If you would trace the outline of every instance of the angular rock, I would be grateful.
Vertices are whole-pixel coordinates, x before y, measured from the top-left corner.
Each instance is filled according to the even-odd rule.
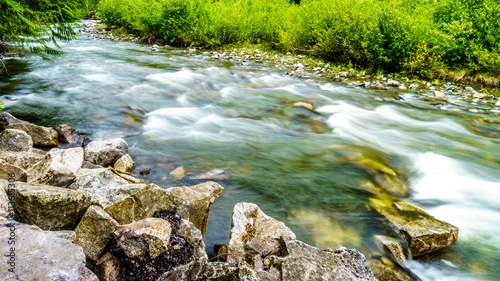
[[[324,251],[306,244],[300,241],[287,239],[281,239],[281,250],[284,257],[277,257],[275,261],[271,261],[270,266],[281,266],[282,276],[282,280],[365,280],[376,281],[364,255],[356,250],[342,247],[328,249]]]
[[[194,280],[205,280],[218,281],[235,280],[258,281],[256,273],[243,263],[231,263],[213,262],[209,263],[205,262],[191,262],[189,264],[177,267],[171,271],[166,273],[157,280],[160,281]]]
[[[97,206],[90,206],[75,229],[76,237],[75,244],[76,244],[82,247],[86,257],[94,262],[97,262],[101,254],[108,243],[112,238],[112,233],[118,224],[115,220],[108,215],[103,209]]]
[[[79,131],[69,125],[63,124],[64,125],[59,125],[52,128],[57,132],[58,136],[58,139],[59,143],[77,145],[81,145],[83,141],[83,137],[80,135]]]
[[[94,272],[87,268],[85,268],[85,272],[84,273],[81,281],[99,281],[98,277],[96,276]]]
[[[54,129],[46,127],[34,125],[35,124],[14,124],[6,127],[6,129],[15,129],[19,130],[24,131],[32,138],[33,145],[39,147],[55,147],[58,143],[58,134]]]
[[[6,127],[10,125],[17,124],[30,124],[30,123],[16,118],[10,114],[6,112],[0,112],[0,132],[5,130]]]
[[[280,237],[295,239],[295,235],[285,224],[266,215],[256,204],[248,203],[237,203],[233,209],[231,225],[230,240],[228,244],[228,253],[244,253],[244,250],[246,243],[256,238],[263,236],[267,236],[271,238],[282,238]],[[242,261],[244,257],[236,255],[231,255],[227,257],[229,262]],[[272,244],[269,248],[273,248]]]
[[[90,205],[91,201],[91,196],[86,192],[71,190],[64,188],[44,185],[16,182],[15,197],[15,211],[17,219],[22,222],[36,225],[45,230],[71,230],[75,228],[76,224],[84,214],[86,210]],[[2,185],[6,184],[2,181]]]
[[[81,248],[70,241],[59,237],[55,233],[48,231],[42,231],[38,227],[22,224],[8,225],[0,225],[0,237],[9,237],[13,227],[15,231],[16,238],[15,242],[15,274],[8,271],[11,267],[4,258],[0,270],[0,280],[10,281],[19,280],[54,280],[77,281],[82,280],[85,270],[85,256]],[[0,252],[3,256],[11,254],[10,247],[7,243],[0,243]]]
[[[27,182],[27,175],[25,170],[19,167],[12,165],[1,159],[0,160],[0,178],[3,179],[13,179],[16,181]]]
[[[47,155],[40,161],[33,166],[27,171],[28,177],[28,182],[44,184],[65,187],[72,183],[76,177],[75,173],[80,169],[83,161],[83,149],[79,147],[78,148],[60,149],[55,148],[49,151]]]
[[[21,130],[7,129],[0,133],[0,150],[7,151],[12,151],[16,152],[25,151],[29,151],[33,146],[33,142],[31,137],[25,132]]]
[[[372,207],[392,224],[398,232],[402,233],[408,244],[412,257],[414,257],[436,251],[448,247],[458,239],[458,228],[448,223],[439,220],[431,216],[421,209],[410,204],[400,201],[396,201],[371,198],[370,203]]]
[[[48,154],[52,156],[53,160],[57,162],[58,164],[63,166],[72,172],[75,173],[80,169],[83,163],[84,153],[83,148],[79,147],[74,148],[62,149],[55,148],[50,150]]]
[[[159,187],[153,184],[151,184],[116,203],[105,208],[105,211],[112,216],[115,220],[121,224],[128,224],[134,221],[141,220],[145,218],[152,217],[156,211],[161,211],[174,210],[177,215],[184,219],[189,219],[189,212],[188,207],[183,200],[171,194],[166,190]]]
[[[123,139],[117,138],[119,139],[113,139],[101,141],[93,141],[89,143],[85,148],[85,160],[98,165],[104,166],[113,165],[119,158],[128,153],[128,145]]]
[[[167,189],[171,194],[178,197],[186,202],[189,208],[189,220],[204,234],[207,228],[209,217],[210,209],[213,204],[220,195],[224,189],[220,184],[213,182],[206,182],[192,186],[174,187]]]
[[[103,167],[104,166],[97,165],[85,160],[84,160],[82,164],[82,167],[80,168],[87,169],[102,169]]]
[[[47,154],[45,151],[37,149],[32,149],[28,151],[16,152],[0,152],[0,158],[10,164],[18,167],[26,171],[31,168],[36,164],[44,159]]]
[[[7,185],[9,184],[4,182],[0,188],[0,217],[2,217],[6,218],[10,216],[9,207],[9,198],[6,190],[8,190],[3,186],[9,186]]]
[[[400,242],[396,239],[388,236],[378,235],[376,235],[375,238],[376,241],[381,247],[388,256],[395,262],[401,264],[406,264],[406,257],[404,253],[403,247]]]
[[[121,264],[117,258],[111,253],[108,252],[101,256],[96,265],[98,274],[99,280],[104,281],[121,281],[121,275],[122,271]]]
[[[131,194],[147,186],[146,184],[132,184],[114,173],[107,169],[80,169],[77,173],[77,175],[83,175],[77,179],[67,187],[70,189],[85,191],[92,195],[92,204],[98,205],[105,208],[118,202],[129,196]],[[85,170],[88,174],[84,175]]]
[[[191,246],[193,250],[195,260],[200,261],[205,260],[209,260],[206,252],[206,248],[203,240],[203,236],[200,230],[196,228],[194,224],[187,220],[183,219],[180,222],[176,231],[179,236],[185,238]]]
[[[129,258],[136,258],[140,256],[147,255],[154,259],[163,253],[167,251],[169,244],[170,236],[172,232],[172,225],[167,221],[160,218],[147,218],[130,224],[117,226],[113,232],[113,236],[118,245]]]
[[[184,178],[189,172],[189,171],[186,167],[182,166],[181,166],[179,167],[178,167],[169,173],[169,175],[171,175],[175,177],[175,179],[179,180]]]
[[[409,270],[395,263],[390,260],[379,255],[372,254],[367,260],[372,271],[377,280],[382,281],[411,281],[420,280]]]
[[[114,169],[121,172],[131,173],[134,169],[135,168],[135,164],[129,154],[126,154],[119,158],[114,165]]]

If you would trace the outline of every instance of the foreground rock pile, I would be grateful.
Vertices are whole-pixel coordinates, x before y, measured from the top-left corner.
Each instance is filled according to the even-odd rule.
[[[179,186],[166,189],[130,176],[135,164],[128,153],[128,144],[122,139],[95,141],[86,140],[74,129],[66,125],[49,128],[39,126],[19,120],[7,113],[0,114],[0,236],[8,240],[0,242],[1,263],[9,265],[0,267],[0,280],[411,280],[411,274],[405,271],[401,273],[387,265],[404,265],[406,259],[438,250],[451,244],[458,238],[458,228],[435,219],[416,207],[394,199],[378,189],[379,195],[370,202],[375,211],[381,214],[396,231],[403,234],[401,238],[377,237],[393,262],[371,255],[367,258],[357,250],[340,247],[322,250],[297,240],[295,234],[283,223],[268,216],[255,204],[239,203],[234,207],[228,245],[218,245],[217,262],[209,262],[203,238],[212,206],[224,189],[220,184],[208,181],[192,186]]]

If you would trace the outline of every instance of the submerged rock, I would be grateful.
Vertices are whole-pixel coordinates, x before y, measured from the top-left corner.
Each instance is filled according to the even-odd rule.
[[[190,179],[199,180],[226,180],[229,178],[225,170],[223,169],[213,169],[209,171],[195,176],[191,176],[189,177]]]
[[[378,281],[420,281],[420,279],[414,275],[411,271],[395,263],[390,260],[379,255],[375,255],[371,254],[367,260],[372,271]]]
[[[6,129],[15,129],[19,130],[24,131],[32,138],[33,145],[39,147],[55,147],[58,143],[58,134],[54,129],[46,127],[36,125],[32,124],[14,124],[6,127]]]
[[[9,237],[13,229],[15,229],[16,240],[15,241],[15,252],[10,251],[12,246],[7,243],[0,243],[0,252],[2,256],[15,255],[15,263],[9,265],[6,258],[4,258],[0,267],[0,280],[8,281],[21,280],[52,280],[81,281],[85,273],[85,257],[82,248],[68,240],[59,237],[56,233],[49,231],[42,231],[39,227],[21,224],[2,224],[0,227],[0,237]],[[8,270],[14,267],[15,275]]]
[[[181,166],[179,167],[178,167],[169,173],[169,175],[173,176],[178,180],[183,179],[189,172],[189,171],[186,167],[182,166]]]
[[[75,229],[76,236],[75,243],[76,244],[82,247],[86,257],[94,262],[97,262],[101,254],[108,243],[112,238],[112,233],[118,223],[101,208],[96,206],[90,206]]]
[[[394,238],[387,236],[380,235],[376,235],[375,238],[376,241],[386,254],[395,262],[401,264],[406,264],[406,257],[404,253],[403,247],[401,244],[401,242]]]
[[[410,204],[400,201],[396,201],[371,198],[370,203],[372,207],[389,221],[404,238],[407,241],[412,257],[415,257],[436,251],[448,247],[458,239],[458,228],[448,223],[439,220],[431,216],[421,209]]]
[[[206,182],[192,186],[174,187],[167,189],[171,194],[185,201],[189,208],[189,220],[204,234],[207,228],[210,210],[213,204],[220,195],[224,189],[220,184],[213,182]]]
[[[186,265],[180,266],[169,272],[161,276],[157,281],[196,280],[205,280],[218,281],[235,280],[258,281],[256,273],[243,263],[230,263],[214,262],[210,263],[204,262],[192,262]]]
[[[16,152],[25,151],[29,151],[33,146],[33,142],[31,137],[25,132],[21,130],[13,129],[7,129],[0,133],[0,150],[5,151],[12,151]]]
[[[119,158],[128,153],[128,145],[123,139],[117,138],[118,139],[113,139],[101,141],[93,141],[89,143],[85,148],[85,160],[98,165],[104,166],[113,165]]]

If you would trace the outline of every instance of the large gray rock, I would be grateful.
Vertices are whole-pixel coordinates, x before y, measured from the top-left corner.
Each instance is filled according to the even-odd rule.
[[[228,249],[229,253],[241,254],[245,252],[244,249],[246,244],[254,239],[266,236],[272,238],[282,238],[280,237],[295,239],[295,235],[285,224],[266,215],[256,204],[250,203],[237,203],[233,209],[231,225],[230,240],[228,244]],[[239,255],[229,255],[227,260],[230,262],[243,261],[243,257]],[[269,245],[269,250],[275,246],[273,245]]]
[[[39,162],[45,159],[47,152],[37,149],[32,149],[28,151],[16,152],[10,152],[0,151],[0,159],[1,159],[10,164],[21,168],[22,169],[27,171],[29,169]]]
[[[7,126],[15,124],[30,124],[30,123],[16,118],[10,114],[6,112],[0,112],[0,132],[4,130]]]
[[[166,190],[159,187],[153,184],[151,184],[140,190],[134,193],[120,201],[112,205],[105,208],[105,211],[112,216],[115,220],[121,224],[128,224],[134,221],[141,220],[145,218],[152,217],[156,211],[161,211],[174,210],[182,219],[189,219],[189,212],[188,207],[183,200],[171,194]]]
[[[220,195],[224,189],[220,184],[213,182],[207,182],[192,186],[174,187],[168,189],[169,192],[183,200],[189,205],[189,220],[201,231],[203,236],[206,231],[208,224],[210,209],[213,204]]]
[[[16,152],[23,151],[29,151],[33,146],[33,142],[31,137],[25,132],[21,130],[7,129],[0,133],[0,150],[7,151],[12,151]]]
[[[255,272],[243,263],[230,263],[214,262],[210,263],[204,262],[191,262],[189,264],[177,267],[173,270],[162,275],[158,280],[159,281],[195,280],[225,281],[234,280],[259,281]]]
[[[0,178],[3,179],[14,179],[15,181],[19,181],[26,182],[27,180],[27,175],[25,170],[19,167],[12,165],[1,159],[0,160]]]
[[[76,236],[75,243],[83,248],[83,250],[88,259],[92,260],[93,262],[97,262],[101,254],[108,243],[112,238],[112,233],[118,224],[114,219],[109,216],[103,209],[97,206],[90,206],[75,229]]]
[[[408,244],[412,257],[426,254],[448,247],[458,239],[458,228],[448,223],[439,220],[431,216],[421,209],[410,204],[401,201],[397,201],[371,198],[370,203],[374,210],[379,213],[388,220],[398,233],[402,233]]]
[[[6,127],[6,129],[15,129],[19,130],[24,131],[32,138],[33,145],[39,147],[55,147],[58,143],[58,134],[54,129],[46,127],[36,125],[32,124],[14,124]]]
[[[19,221],[29,224],[34,224],[45,230],[71,230],[75,228],[76,224],[84,214],[91,202],[91,196],[86,192],[45,185],[15,182],[16,187],[14,199],[16,216]],[[1,185],[5,188],[7,184],[6,181],[0,181]]]
[[[28,177],[28,182],[58,186],[67,187],[76,177],[75,173],[80,169],[83,161],[83,149],[79,147],[78,148],[60,149],[55,148],[49,151],[45,158],[37,163],[27,171]]]
[[[28,225],[18,224],[8,226],[4,224],[0,226],[0,237],[9,237],[14,230],[15,236],[15,252],[10,251],[11,245],[9,245],[5,239],[5,243],[0,243],[0,253],[2,253],[2,266],[0,266],[0,280],[8,281],[21,280],[54,280],[77,281],[82,280],[85,270],[85,256],[81,248],[70,241],[59,237],[55,233],[48,231],[42,231],[37,227]],[[8,264],[6,256],[15,255],[15,264]],[[9,271],[15,265],[15,274]]]
[[[105,166],[112,165],[122,156],[128,153],[128,145],[123,139],[117,138],[119,139],[113,139],[101,141],[93,141],[88,144],[85,148],[85,160],[98,165]]]
[[[76,173],[81,175],[84,170],[88,171],[90,173],[74,180],[74,182],[67,187],[70,189],[86,191],[92,195],[92,203],[105,208],[118,202],[147,186],[146,184],[132,184],[128,181],[118,176],[110,170],[104,169],[105,170],[98,169],[81,169]]]
[[[153,259],[157,257],[168,250],[170,237],[172,232],[172,226],[168,221],[160,218],[147,218],[130,224],[117,226],[113,232],[113,236],[118,245],[129,258],[138,258],[139,256],[148,255]]]
[[[80,135],[79,131],[68,125],[64,124],[63,125],[59,125],[52,128],[57,132],[58,136],[58,139],[59,143],[67,144],[80,145],[81,145],[83,141],[83,137]]]

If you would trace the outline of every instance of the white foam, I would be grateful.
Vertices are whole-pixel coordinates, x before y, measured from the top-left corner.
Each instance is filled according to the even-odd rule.
[[[89,46],[87,47],[68,47],[68,49],[70,49],[78,51],[105,51],[105,49],[100,47],[93,46]],[[60,44],[59,42],[58,44]]]
[[[106,82],[110,80],[110,76],[106,74],[90,74],[92,75],[87,75],[81,76],[84,78],[90,81],[93,81]]]

